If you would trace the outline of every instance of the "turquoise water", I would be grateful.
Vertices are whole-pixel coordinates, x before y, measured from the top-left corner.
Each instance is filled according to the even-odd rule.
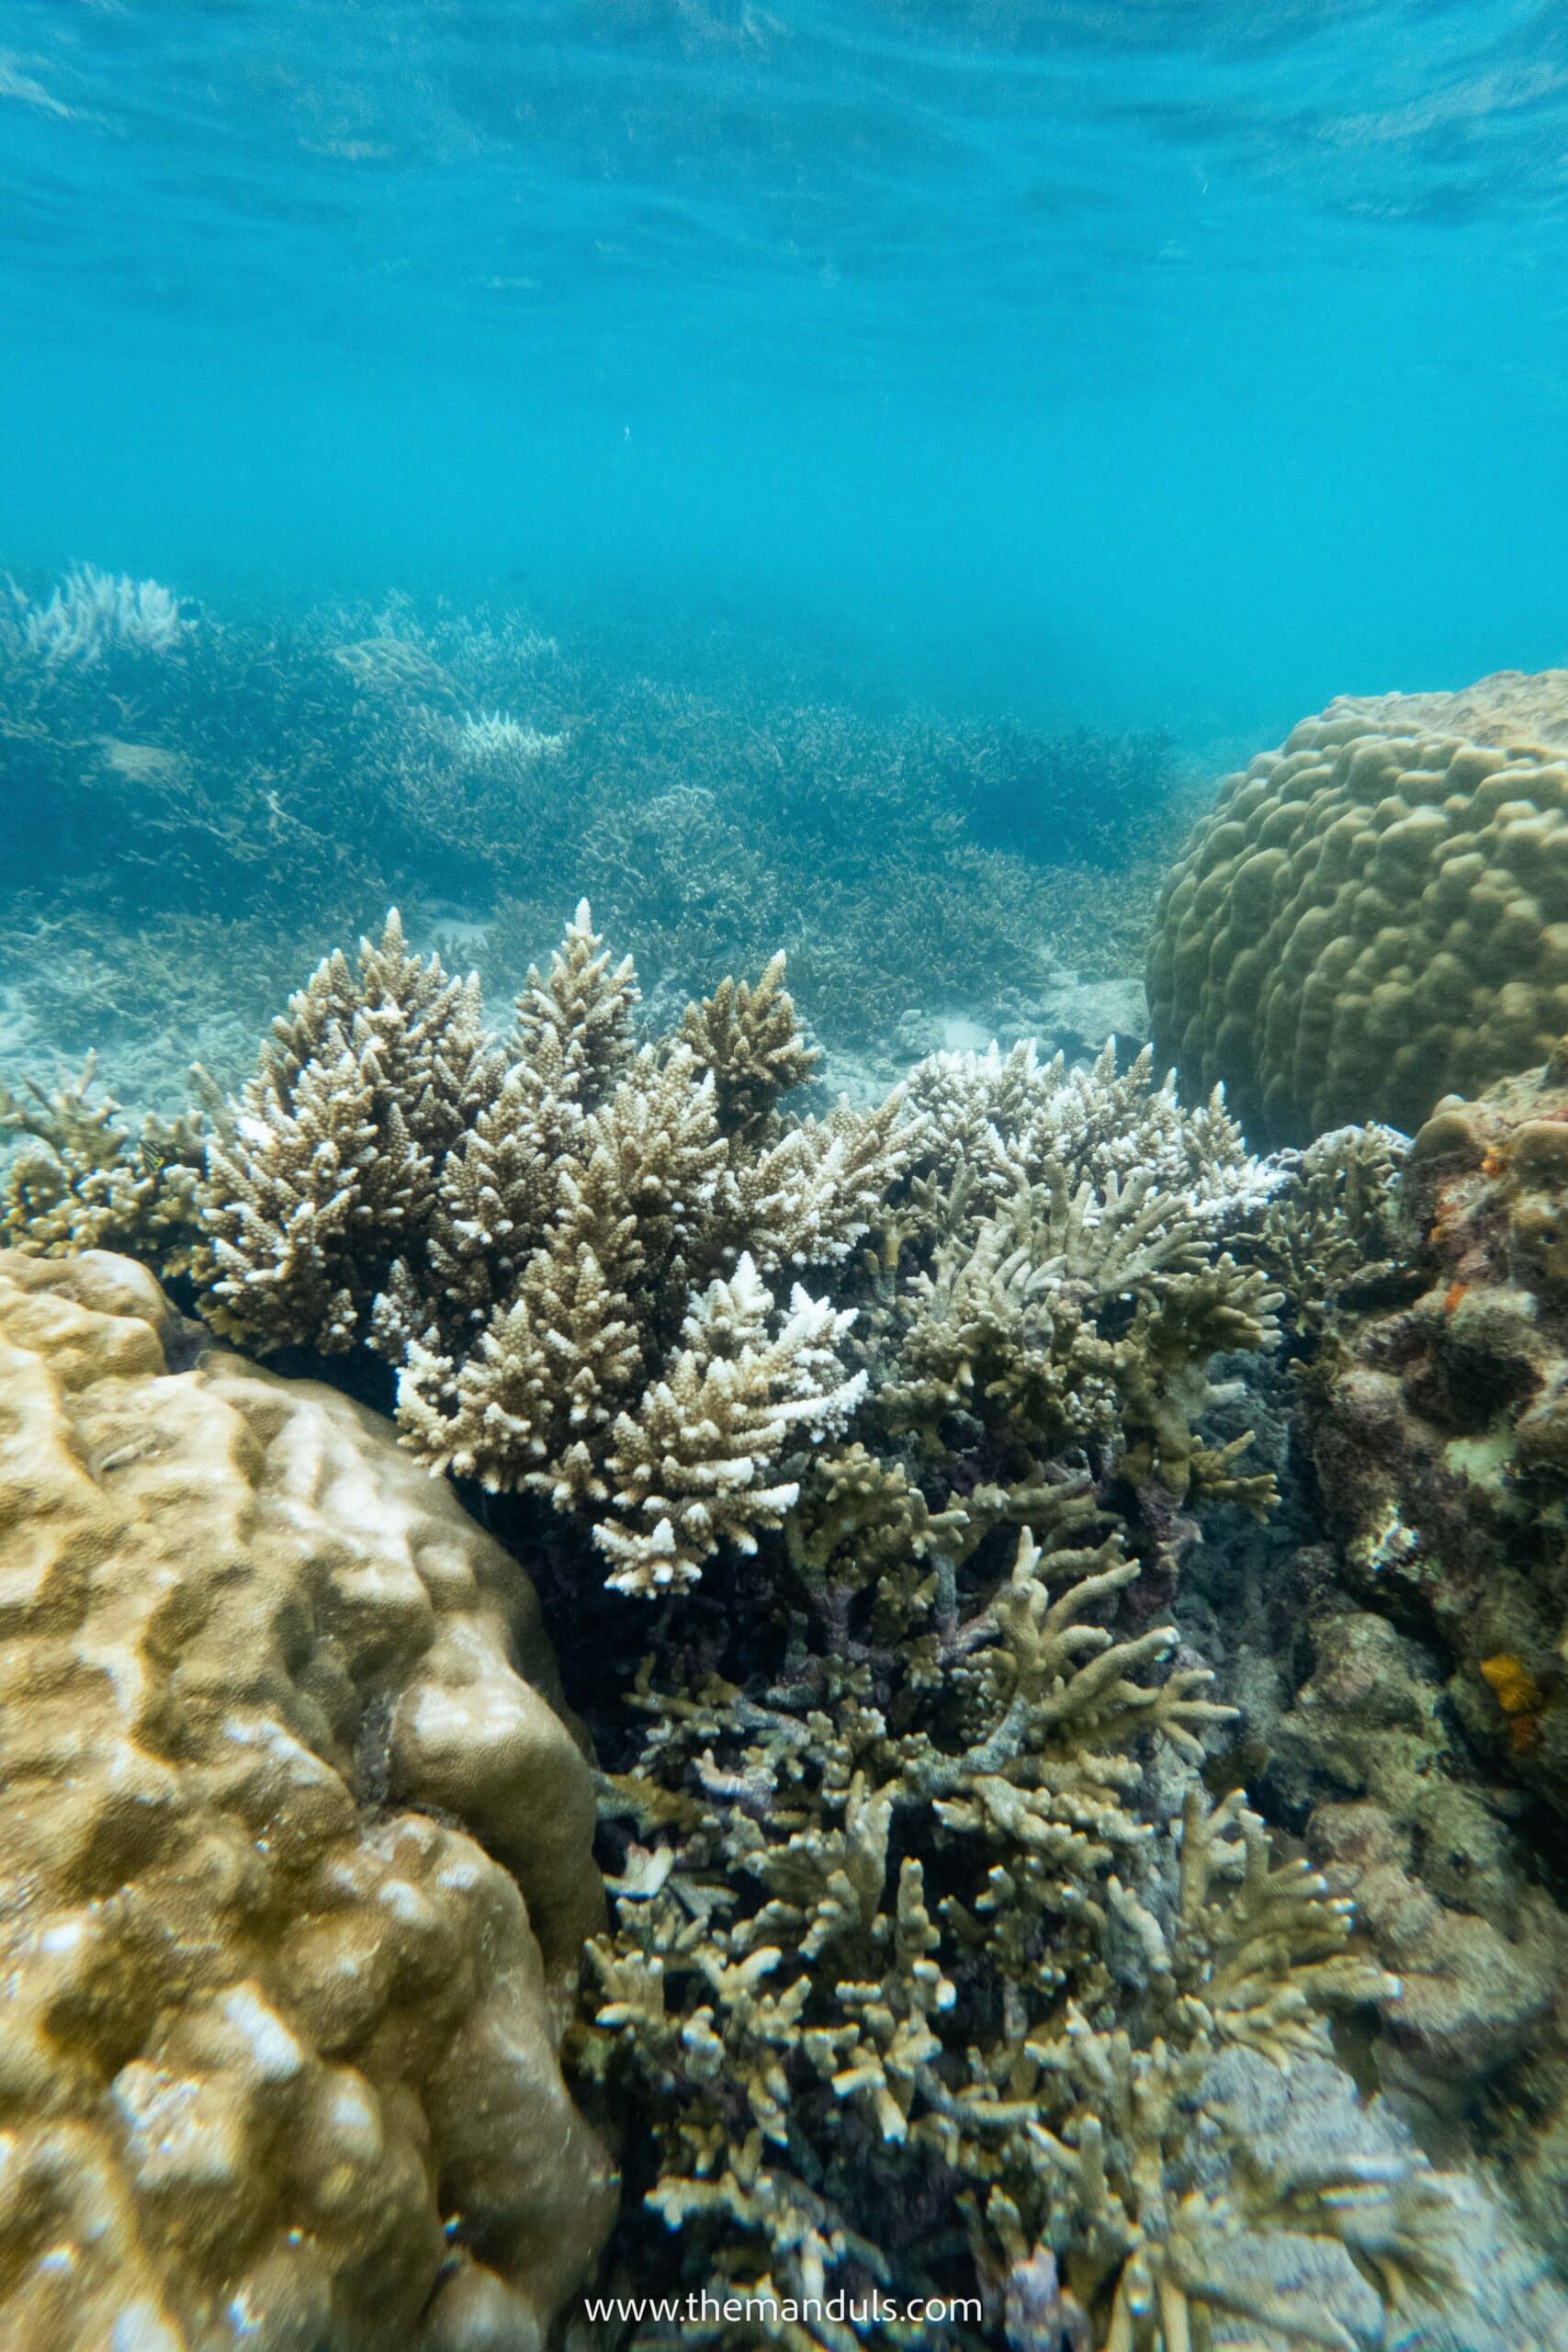
[[[6,0],[0,23],[0,1860],[6,2196],[0,2198],[1,2351],[300,2352],[666,2352],[674,2341],[980,2352],[1563,2352],[1568,2344],[1567,1684],[1568,673],[1302,729],[1293,754],[1214,786],[1331,701],[1568,666],[1568,0]],[[848,2284],[852,2334],[668,2332],[669,2290],[748,2280],[765,2258],[785,2292]],[[596,1759],[615,1941],[570,1977],[600,1908],[586,1770],[557,1724],[519,1563]],[[471,1832],[460,1871],[383,1878]],[[546,1694],[512,1692],[511,1633]]]
[[[10,0],[0,38],[1,561],[55,571],[77,558],[201,594],[339,594],[389,583],[657,600],[673,592],[809,609],[887,673],[953,703],[1263,741],[1335,692],[1431,686],[1563,658],[1560,556],[1543,522],[1568,492],[1568,309],[1562,272],[1568,16],[1533,0]]]

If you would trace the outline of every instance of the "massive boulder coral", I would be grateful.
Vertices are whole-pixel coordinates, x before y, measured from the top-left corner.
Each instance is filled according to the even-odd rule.
[[[558,1704],[553,1665],[526,1578],[360,1408],[332,1391],[265,1374],[182,1325],[144,1268],[102,1253],[61,1261],[0,1253],[0,1563],[6,1624],[0,1715],[0,1863],[9,1890],[0,1936],[7,1993],[0,2051],[6,2171],[0,2207],[0,2336],[17,2352],[137,2344],[166,2352],[331,2343],[335,2352],[537,2344],[592,2263],[615,2203],[608,2161],[564,2089],[555,2053],[581,1939],[601,1919],[588,1769]]]
[[[1505,1768],[1562,1810],[1568,1810],[1568,1054],[1561,1048],[1545,1066],[1499,1083],[1477,1101],[1445,1100],[1416,1136],[1406,1174],[1404,1249],[1399,1267],[1378,1293],[1338,1317],[1333,1343],[1308,1390],[1325,1496],[1346,1543],[1348,1562],[1371,1602],[1427,1628],[1455,1662],[1454,1695],[1468,1730]]]
[[[1343,1124],[1381,1121],[1412,1132],[1446,1091],[1471,1092],[1544,1059],[1568,1019],[1568,673],[1502,673],[1458,695],[1344,699],[1297,726],[1282,747],[1226,779],[1165,885],[1147,969],[1156,1051],[1197,1091],[1224,1081],[1232,1108],[1259,1143],[1294,1145]]]

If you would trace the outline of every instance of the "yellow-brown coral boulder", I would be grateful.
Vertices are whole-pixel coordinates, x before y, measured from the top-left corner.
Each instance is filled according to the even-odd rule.
[[[1295,1144],[1343,1124],[1382,1121],[1413,1132],[1444,1092],[1477,1093],[1500,1076],[1541,1063],[1568,1023],[1568,671],[1499,673],[1460,694],[1341,698],[1221,786],[1216,808],[1197,827],[1163,891],[1147,974],[1156,1050],[1195,1092],[1224,1080],[1232,1107],[1258,1144]]]
[[[556,2052],[581,1939],[600,1919],[589,1770],[558,1705],[553,1665],[525,1577],[366,1411],[325,1387],[279,1380],[191,1336],[143,1268],[99,1252],[60,1262],[0,1252],[0,2340],[14,2352],[213,2352],[231,2344],[385,2352],[536,2346],[594,2257],[613,2204],[607,2159],[564,2089]]]

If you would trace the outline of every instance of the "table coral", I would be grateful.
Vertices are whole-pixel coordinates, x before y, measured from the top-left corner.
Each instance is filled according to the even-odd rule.
[[[6,1639],[0,1710],[0,1867],[5,1868],[4,2196],[0,2200],[0,2334],[17,2352],[72,2352],[92,2342],[186,2347],[332,2342],[335,2352],[537,2344],[593,2258],[614,2207],[609,2164],[563,2088],[555,2051],[581,1939],[601,1917],[588,1770],[557,1702],[553,1665],[524,1574],[345,1397],[262,1373],[179,1322],[144,1268],[101,1253],[63,1261],[0,1255],[0,1545]]]
[[[1411,1132],[1447,1090],[1472,1092],[1544,1058],[1568,1020],[1568,672],[1528,681],[1505,675],[1453,697],[1429,695],[1337,703],[1222,784],[1216,808],[1201,821],[1165,885],[1147,971],[1156,1048],[1195,1091],[1224,1081],[1234,1110],[1259,1142],[1293,1145],[1348,1122],[1381,1121]]]

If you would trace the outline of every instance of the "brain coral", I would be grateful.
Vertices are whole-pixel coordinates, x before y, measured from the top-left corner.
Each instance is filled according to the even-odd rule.
[[[60,1262],[0,1252],[0,1962],[7,1988],[0,2050],[0,2338],[14,2352],[212,2352],[239,2344],[339,2352],[528,2352],[582,2276],[610,2220],[609,2167],[558,2073],[557,2044],[581,1939],[600,1919],[588,1768],[553,1701],[553,1667],[523,1574],[355,1404],[315,1385],[280,1381],[212,1347],[189,1367],[189,1337],[144,1269],[100,1252]]]
[[[1371,1605],[1436,1638],[1455,1667],[1449,1692],[1469,1734],[1508,1773],[1568,1815],[1568,1040],[1544,1068],[1501,1081],[1477,1102],[1444,1101],[1415,1138],[1406,1176],[1404,1263],[1357,1306],[1342,1303],[1328,1351],[1306,1389],[1324,1492],[1346,1541],[1348,1561]]]
[[[1475,1093],[1499,1076],[1542,1061],[1568,1021],[1568,671],[1529,676],[1506,672],[1460,694],[1338,700],[1222,785],[1216,807],[1197,827],[1163,891],[1147,976],[1156,1052],[1196,1091],[1220,1080],[1255,1143],[1295,1144],[1346,1123],[1380,1121],[1412,1131],[1447,1090]]]

